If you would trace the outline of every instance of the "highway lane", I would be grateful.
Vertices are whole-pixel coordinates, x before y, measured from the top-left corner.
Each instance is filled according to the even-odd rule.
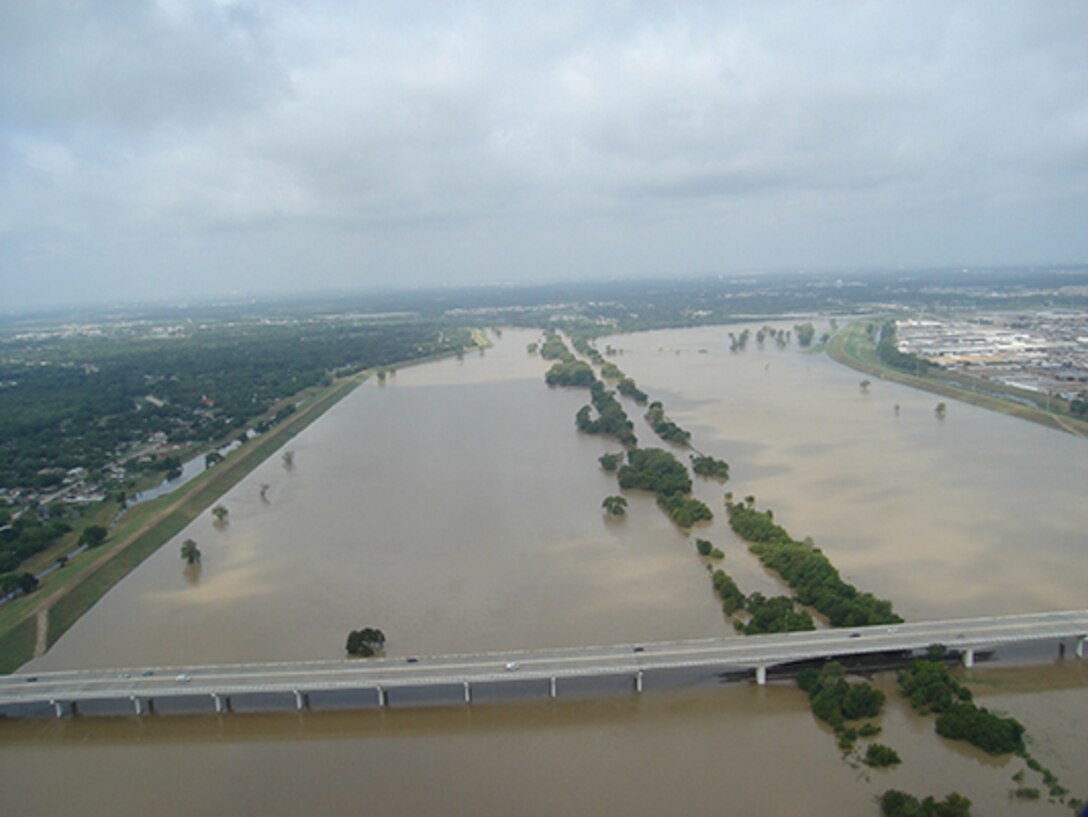
[[[0,678],[0,705],[36,701],[147,698],[264,692],[325,691],[382,687],[388,688],[629,674],[645,671],[702,667],[743,670],[825,657],[885,653],[923,649],[936,642],[960,651],[982,649],[1031,640],[1084,637],[1088,630],[1088,610],[928,622],[747,637],[730,637],[655,643],[430,656],[415,659],[389,658],[231,665],[158,667],[19,674]]]

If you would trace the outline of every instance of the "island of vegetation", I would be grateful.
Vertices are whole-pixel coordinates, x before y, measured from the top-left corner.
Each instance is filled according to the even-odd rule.
[[[1001,717],[975,705],[970,691],[954,679],[940,660],[916,659],[909,668],[900,672],[898,678],[900,693],[910,701],[912,707],[924,714],[937,713],[936,730],[941,736],[954,740],[964,740],[990,754],[1020,753],[1024,751],[1024,726],[1013,718]],[[936,658],[942,656],[940,651],[932,653]]]
[[[791,538],[785,529],[775,523],[771,511],[759,511],[754,506],[754,498],[749,497],[742,503],[726,498],[730,526],[737,534],[750,543],[749,548],[767,568],[779,574],[795,592],[800,603],[812,607],[827,617],[832,626],[844,627],[902,623],[902,618],[895,614],[890,602],[859,591],[856,587],[842,580],[838,572],[824,554],[809,541],[800,542]]]
[[[848,722],[868,718],[874,718],[880,715],[885,699],[884,693],[865,682],[851,684],[846,681],[844,667],[836,661],[827,661],[822,667],[802,670],[798,677],[798,684],[809,696],[813,713],[835,730],[838,743],[845,752],[851,750],[859,736],[859,730],[847,726]]]
[[[351,631],[347,638],[345,649],[349,655],[363,657],[371,657],[383,650],[386,642],[386,637],[381,629],[366,627],[359,630]]]
[[[692,469],[696,475],[714,479],[724,482],[729,479],[729,466],[726,461],[709,456],[698,454],[691,455]]]
[[[627,452],[628,463],[619,469],[618,477],[620,486],[625,489],[640,489],[656,493],[659,506],[681,527],[690,527],[697,522],[713,519],[713,512],[700,500],[687,496],[691,490],[691,480],[686,469],[670,452],[661,449],[650,448],[646,449],[632,449]]]
[[[663,440],[687,447],[690,441],[691,434],[677,425],[666,416],[663,405],[659,400],[649,403],[645,418],[653,429]]]
[[[955,792],[950,793],[943,801],[937,801],[931,795],[921,800],[910,794],[897,790],[886,790],[878,800],[882,815],[886,817],[971,817],[971,800]]]

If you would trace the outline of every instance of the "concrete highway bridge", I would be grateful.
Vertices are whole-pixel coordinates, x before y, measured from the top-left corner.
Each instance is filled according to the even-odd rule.
[[[65,671],[0,676],[0,717],[38,717],[209,713],[372,708],[415,704],[437,694],[444,702],[485,700],[497,693],[558,697],[566,685],[595,680],[642,693],[646,677],[685,670],[692,679],[731,674],[765,684],[769,671],[781,671],[803,662],[869,656],[901,659],[934,644],[943,644],[958,655],[966,666],[972,666],[977,652],[1036,641],[1058,642],[1064,652],[1067,642],[1078,658],[1083,658],[1088,630],[1088,610],[1081,610],[742,637],[730,637],[654,643],[436,656],[256,664]]]

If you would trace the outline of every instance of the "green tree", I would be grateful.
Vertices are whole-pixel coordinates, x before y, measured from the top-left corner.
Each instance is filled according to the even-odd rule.
[[[224,522],[229,515],[229,511],[222,503],[215,505],[212,509],[212,514],[218,522]]]
[[[877,743],[873,743],[868,746],[864,760],[865,765],[875,768],[884,768],[902,763],[901,758],[895,750],[885,745]]]
[[[186,539],[182,544],[180,552],[181,558],[185,560],[187,564],[192,565],[200,563],[202,554],[194,540],[190,539]]]
[[[346,651],[351,655],[370,657],[384,648],[386,641],[384,633],[379,629],[367,627],[360,630],[351,631],[348,636],[346,644]]]
[[[104,526],[96,525],[91,525],[84,529],[79,538],[79,544],[85,545],[89,548],[97,547],[104,542],[108,534],[108,530]]]
[[[620,496],[609,496],[602,502],[602,506],[609,515],[614,516],[621,516],[625,514],[628,503],[624,497]]]
[[[0,579],[0,592],[5,596],[18,592],[28,594],[34,591],[39,586],[39,581],[33,574],[26,572],[20,573],[12,573],[4,574]]]
[[[935,408],[935,414],[938,419],[942,419],[945,417],[947,408],[945,402],[939,402]]]
[[[610,472],[616,471],[622,463],[624,455],[621,453],[609,453],[603,455],[599,458],[599,462],[603,470]]]

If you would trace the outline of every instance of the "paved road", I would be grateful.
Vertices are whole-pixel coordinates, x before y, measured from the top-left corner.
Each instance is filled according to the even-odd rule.
[[[373,688],[424,687],[437,685],[632,674],[642,671],[703,667],[748,670],[816,658],[916,650],[938,642],[960,651],[984,649],[1012,643],[1061,638],[1083,639],[1088,633],[1088,610],[943,621],[750,637],[735,637],[594,647],[399,658],[208,666],[184,666],[19,674],[0,678],[0,706],[20,703],[164,697],[269,692],[311,692]]]

